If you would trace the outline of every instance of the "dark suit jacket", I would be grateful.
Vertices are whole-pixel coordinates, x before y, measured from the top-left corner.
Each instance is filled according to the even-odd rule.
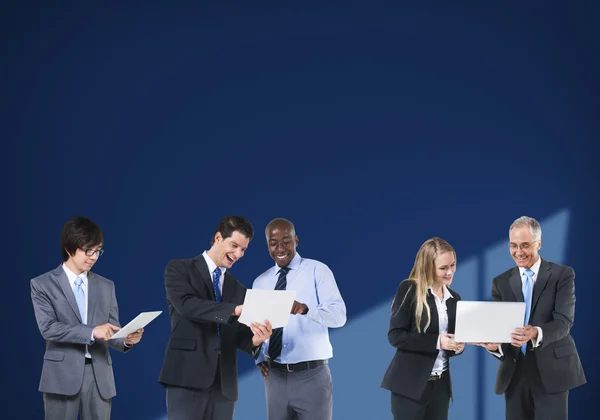
[[[94,376],[101,396],[106,400],[116,396],[116,390],[111,357],[108,347],[124,352],[129,350],[124,344],[124,338],[106,341],[100,340],[92,341],[92,333],[95,326],[107,323],[119,326],[117,301],[113,282],[92,272],[88,272],[88,305],[87,324],[83,324],[71,285],[61,264],[55,269],[30,280],[31,296],[37,323],[42,336],[47,342],[39,388],[41,392],[73,396],[79,393],[83,382],[85,349],[86,344],[93,360]]]
[[[428,292],[427,301],[431,314],[431,322],[426,332],[423,331],[427,321],[426,311],[424,309],[421,324],[421,333],[417,331],[415,318],[416,288],[414,282],[405,279],[400,285],[393,303],[388,336],[389,341],[397,350],[384,376],[381,387],[396,393],[416,400],[420,399],[431,373],[438,354],[437,343],[439,335],[439,320],[434,297],[431,292]],[[446,301],[448,317],[448,333],[454,333],[456,316],[456,302],[462,299],[457,293],[450,289],[449,290],[453,298]],[[452,351],[445,351],[451,357],[457,354]]]
[[[253,356],[259,352],[253,351],[251,330],[246,326],[237,322],[237,318],[231,316],[236,306],[243,303],[247,289],[230,274],[230,269],[225,272],[222,295],[222,302],[216,302],[210,274],[204,256],[200,255],[192,259],[173,260],[168,263],[165,272],[165,285],[171,325],[171,332],[159,380],[164,387],[175,386],[197,389],[208,389],[214,381],[218,360],[220,364],[222,395],[231,400],[237,400],[238,394],[237,365],[237,347]],[[220,325],[220,342],[217,333],[217,325]]]
[[[563,392],[586,383],[586,380],[574,341],[570,333],[574,318],[575,303],[574,270],[570,267],[550,262],[542,259],[539,272],[534,286],[529,325],[541,327],[543,334],[543,340],[540,346],[534,349],[541,379],[547,393]],[[514,267],[494,278],[492,286],[492,297],[494,301],[523,302],[522,283],[519,268]],[[521,349],[504,342],[502,349],[504,355],[501,359],[497,375],[495,390],[496,394],[503,394],[509,385],[515,371],[518,354]]]

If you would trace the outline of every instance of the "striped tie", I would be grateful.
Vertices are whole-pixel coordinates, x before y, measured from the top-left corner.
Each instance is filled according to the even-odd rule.
[[[283,328],[277,328],[272,330],[272,335],[269,342],[269,347],[268,351],[270,359],[274,361],[276,359],[280,356],[282,348],[282,340]],[[288,272],[289,272],[290,268],[286,266],[281,268],[279,272],[279,277],[274,290],[286,290],[287,285],[287,281],[286,277]]]

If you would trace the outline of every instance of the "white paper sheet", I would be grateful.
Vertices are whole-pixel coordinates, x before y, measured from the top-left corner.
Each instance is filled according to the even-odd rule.
[[[143,328],[163,312],[161,311],[155,311],[151,312],[144,312],[140,313],[140,314],[111,337],[111,339],[125,338],[128,335],[138,330],[139,329]]]
[[[241,315],[238,320],[239,322],[249,326],[253,322],[263,324],[265,320],[269,320],[273,328],[285,327],[288,323],[290,314],[296,295],[296,291],[290,290],[267,290],[249,289],[246,293],[244,304]]]
[[[467,343],[472,342],[503,343],[507,343],[511,342],[511,334],[516,328],[523,328],[525,309],[526,307],[524,302],[495,302],[473,301],[458,301],[457,308],[455,334],[454,341]]]

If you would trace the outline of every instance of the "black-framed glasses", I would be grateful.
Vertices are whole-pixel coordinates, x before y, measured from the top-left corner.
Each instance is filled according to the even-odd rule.
[[[520,249],[526,251],[532,248],[535,243],[538,242],[537,240],[532,242],[527,242],[519,244],[516,244],[511,242],[509,243],[509,247],[511,250],[515,250]]]
[[[84,251],[86,256],[91,257],[95,255],[100,256],[104,253],[104,250],[102,249],[85,249]]]

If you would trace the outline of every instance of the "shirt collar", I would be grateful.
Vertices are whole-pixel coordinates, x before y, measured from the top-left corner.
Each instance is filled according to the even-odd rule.
[[[202,255],[204,258],[207,264],[209,271],[212,277],[212,275],[217,266],[205,250]],[[221,271],[221,275],[224,275],[226,271],[226,267],[219,267]]]
[[[541,264],[541,260],[542,260],[540,256],[538,256],[538,260],[536,262],[530,269],[534,274],[532,275],[534,276],[538,273],[539,273],[540,266]],[[519,267],[520,275],[523,276],[526,269],[527,268],[521,267]]]
[[[76,278],[79,277],[83,280],[82,281],[83,286],[87,286],[87,276],[88,272],[86,271],[83,272],[78,276],[74,273],[67,267],[65,263],[63,263],[62,267],[66,274],[69,281],[71,285],[74,285]]]
[[[298,252],[297,251],[295,255],[293,258],[290,262],[287,267],[291,270],[297,270],[299,267],[302,259]],[[276,263],[274,268],[276,273],[279,272],[280,268]]]
[[[443,295],[443,300],[444,302],[449,299],[454,297],[451,294],[446,286],[447,285],[442,285]],[[429,289],[434,296],[436,296],[434,292],[432,287],[429,287]]]

